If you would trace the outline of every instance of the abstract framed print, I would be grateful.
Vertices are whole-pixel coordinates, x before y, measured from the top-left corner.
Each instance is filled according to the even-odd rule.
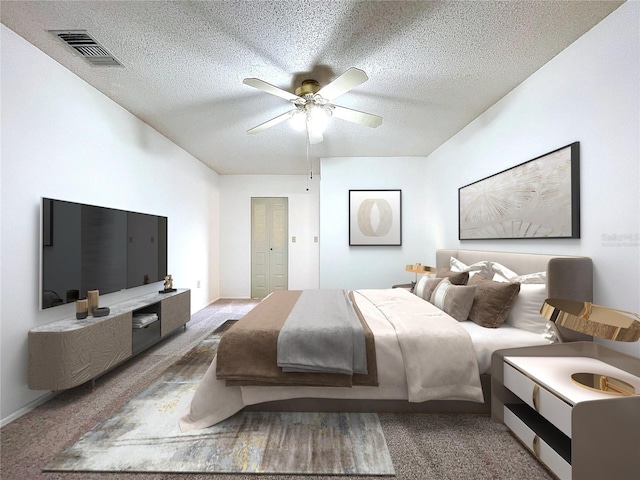
[[[558,149],[463,187],[459,188],[459,240],[488,239],[553,238],[580,238],[580,201],[579,142],[575,142]]]
[[[401,190],[349,190],[349,246],[402,246],[402,210]]]

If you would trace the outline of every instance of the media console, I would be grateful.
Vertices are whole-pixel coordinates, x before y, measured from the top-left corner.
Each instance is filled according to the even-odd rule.
[[[111,305],[109,315],[101,317],[91,317],[81,320],[71,317],[31,329],[28,334],[29,363],[28,368],[28,387],[34,390],[60,390],[75,387],[95,378],[156,343],[187,323],[190,319],[190,289],[179,289],[173,293],[153,293]],[[134,328],[133,319],[134,314],[157,314],[158,320],[150,323],[141,328]]]

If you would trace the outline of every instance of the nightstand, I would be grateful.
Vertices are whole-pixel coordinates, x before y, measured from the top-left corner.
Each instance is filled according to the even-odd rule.
[[[614,376],[629,383],[640,393],[640,359],[623,354],[594,342],[574,342],[554,345],[499,350],[492,355],[492,416],[494,420],[505,424],[518,439],[559,479],[640,479],[640,396],[618,396],[587,389],[575,384],[571,379],[572,373],[591,372]]]

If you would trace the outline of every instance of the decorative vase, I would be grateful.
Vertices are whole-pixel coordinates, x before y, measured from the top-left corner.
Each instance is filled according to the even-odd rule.
[[[76,301],[76,318],[79,319],[83,319],[87,318],[88,314],[88,300],[86,299],[81,299]]]
[[[88,308],[88,313],[89,315],[93,315],[93,310],[99,306],[99,291],[97,290],[92,290],[87,292]]]

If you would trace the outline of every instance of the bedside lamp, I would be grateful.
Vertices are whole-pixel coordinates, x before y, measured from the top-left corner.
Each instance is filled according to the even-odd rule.
[[[595,337],[616,341],[634,342],[640,340],[640,315],[630,312],[592,304],[591,302],[580,302],[562,299],[550,298],[545,300],[540,311],[542,316],[560,326]],[[633,386],[621,380],[603,375],[592,373],[576,373],[571,375],[573,382],[585,388],[617,395],[637,395]]]
[[[410,265],[406,265],[406,266],[405,270],[409,272],[415,273],[415,282],[413,283],[417,283],[417,276],[419,273],[422,274],[434,273],[436,272],[435,268],[428,266],[424,266],[420,263],[415,263],[417,264]]]

